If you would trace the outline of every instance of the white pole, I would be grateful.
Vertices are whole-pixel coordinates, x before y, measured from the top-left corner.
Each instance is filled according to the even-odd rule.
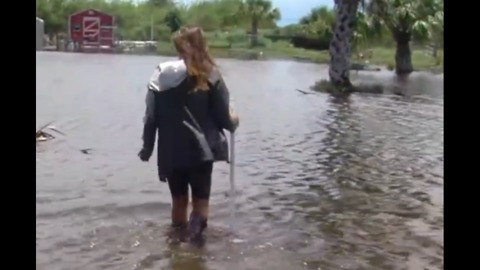
[[[230,136],[230,189],[230,216],[231,214],[230,223],[230,228],[233,232],[234,229],[235,217],[235,205],[236,207],[235,200],[235,147],[235,133],[231,131]],[[230,108],[231,112],[234,112],[234,101],[232,98],[230,101]]]
[[[230,216],[231,214],[230,225],[232,231],[234,229],[235,217],[235,134],[232,132],[230,135]]]

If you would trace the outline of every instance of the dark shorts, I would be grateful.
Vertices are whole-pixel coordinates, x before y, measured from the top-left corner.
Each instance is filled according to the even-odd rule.
[[[209,199],[210,195],[211,187],[212,172],[213,168],[213,162],[205,162],[198,166],[186,169],[177,169],[172,172],[167,178],[167,180],[172,197],[188,196],[189,185],[192,193],[192,197],[200,199]]]

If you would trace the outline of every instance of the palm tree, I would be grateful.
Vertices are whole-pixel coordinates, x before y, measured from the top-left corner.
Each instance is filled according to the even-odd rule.
[[[258,28],[260,21],[265,20],[276,20],[280,19],[280,12],[277,8],[273,8],[271,0],[246,0],[241,2],[239,10],[240,15],[249,17],[251,20],[251,46],[253,47],[258,44]]]
[[[304,34],[318,38],[331,40],[332,39],[336,21],[335,10],[327,7],[320,7],[316,8],[313,8],[309,14],[300,19],[300,24]],[[361,45],[363,45],[374,38],[380,36],[383,28],[369,17],[364,11],[357,11],[355,22],[355,28],[353,31],[351,42],[352,49],[358,48]]]
[[[336,12],[336,19],[333,38],[332,36],[329,50],[330,56],[329,75],[331,84],[336,88],[340,88],[342,92],[345,91],[350,92],[352,89],[352,85],[350,79],[350,68],[351,46],[351,40],[354,31],[357,12],[359,7],[364,2],[361,0],[334,0]]]
[[[435,14],[439,0],[371,0],[368,9],[369,14],[373,18],[386,26],[390,31],[396,43],[395,62],[395,69],[397,74],[410,74],[413,70],[413,66],[411,58],[411,52],[410,43],[414,38],[420,41],[424,41],[431,36],[431,19]]]

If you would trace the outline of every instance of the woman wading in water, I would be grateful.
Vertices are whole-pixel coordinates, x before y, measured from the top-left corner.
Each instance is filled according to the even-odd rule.
[[[172,225],[177,228],[187,228],[190,240],[198,239],[207,225],[209,210],[209,200],[211,188],[213,162],[218,161],[228,161],[228,142],[223,130],[233,132],[239,126],[239,117],[229,109],[229,92],[214,61],[208,52],[208,48],[202,30],[197,27],[179,29],[174,38],[174,44],[180,59],[161,63],[157,66],[150,79],[146,99],[146,111],[144,119],[143,138],[143,146],[138,155],[142,161],[148,161],[152,153],[157,133],[158,174],[160,181],[168,183],[172,198],[172,208],[171,213]],[[189,186],[191,190],[192,211],[187,219],[187,209],[189,201]]]

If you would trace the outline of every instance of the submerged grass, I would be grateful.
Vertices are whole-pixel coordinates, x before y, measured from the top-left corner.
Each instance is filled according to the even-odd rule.
[[[50,122],[40,127],[36,132],[36,142],[38,142],[50,140],[56,138],[52,134],[46,131],[47,129],[53,131],[62,135],[66,135],[64,133],[60,131],[55,127],[51,125],[54,122]]]
[[[350,87],[339,88],[331,83],[330,81],[326,80],[321,80],[317,82],[311,88],[311,90],[319,92],[331,94],[335,96],[342,95],[347,95],[354,92],[363,93],[376,94],[380,94],[384,93],[385,88],[386,87],[378,83],[355,83]]]

